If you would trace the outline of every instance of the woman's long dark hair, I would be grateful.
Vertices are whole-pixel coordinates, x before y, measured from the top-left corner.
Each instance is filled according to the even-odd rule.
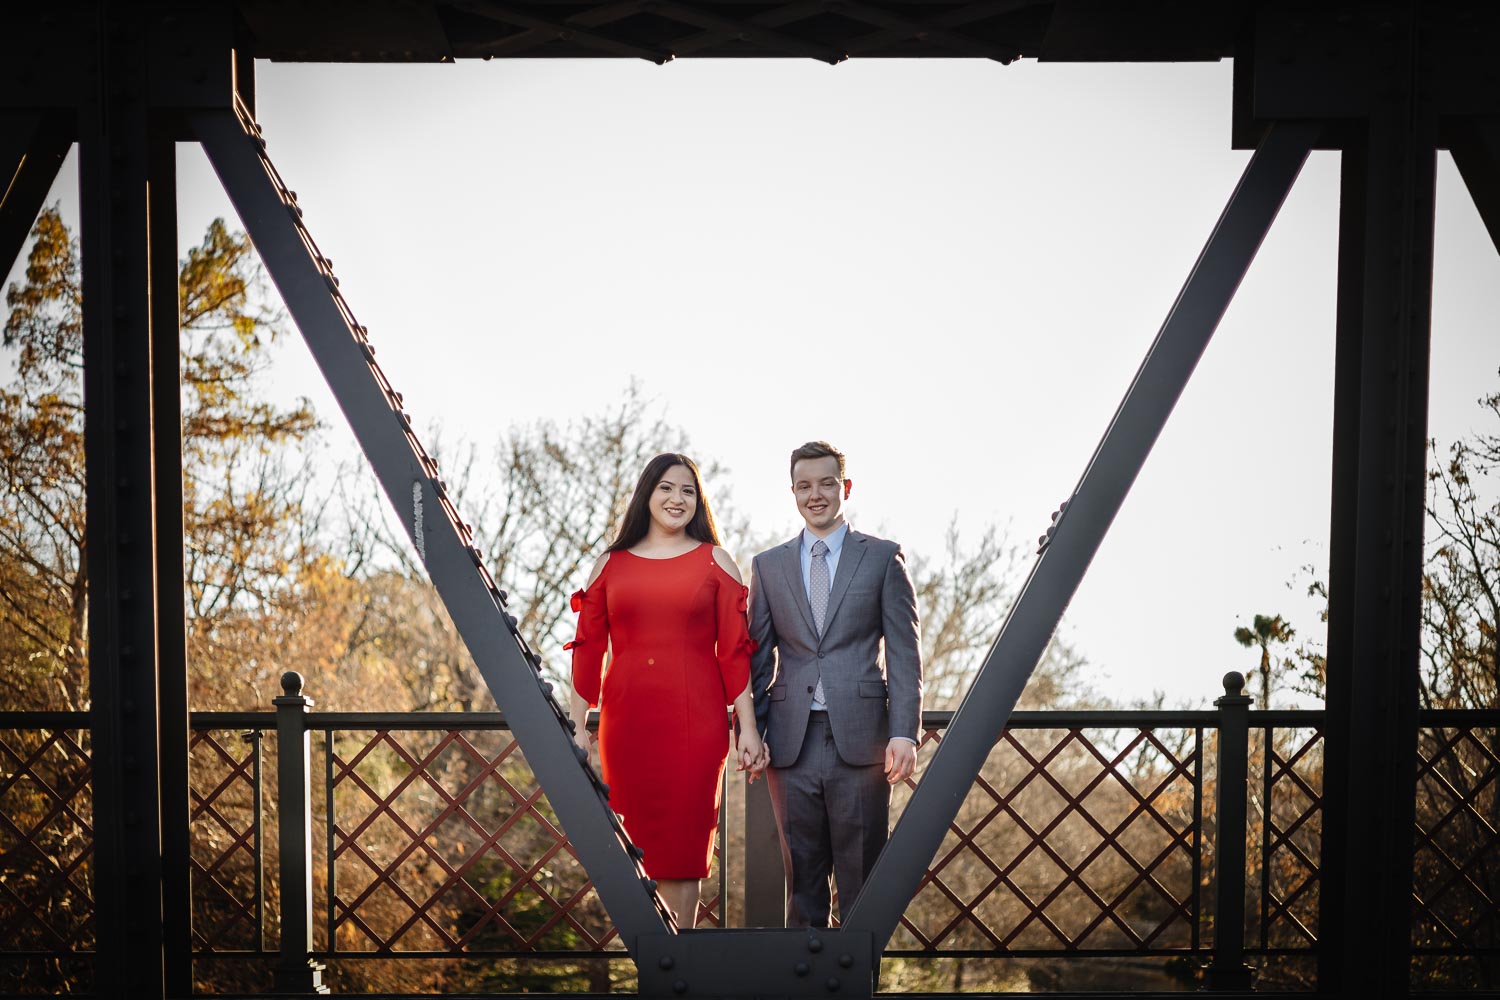
[[[714,545],[721,543],[710,505],[702,486],[701,478],[697,465],[686,454],[664,453],[652,458],[641,473],[625,513],[619,532],[607,551],[612,552],[631,548],[645,538],[650,524],[649,502],[653,491],[670,468],[680,465],[691,471],[697,493],[697,503],[694,515],[684,530],[691,538]]]

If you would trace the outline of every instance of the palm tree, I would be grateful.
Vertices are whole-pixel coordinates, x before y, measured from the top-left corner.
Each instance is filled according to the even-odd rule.
[[[1253,618],[1252,628],[1241,626],[1235,630],[1234,637],[1241,645],[1248,648],[1259,646],[1261,651],[1260,668],[1262,708],[1269,709],[1271,692],[1271,662],[1270,647],[1272,643],[1287,643],[1294,637],[1295,631],[1280,615],[1266,616],[1257,614]]]

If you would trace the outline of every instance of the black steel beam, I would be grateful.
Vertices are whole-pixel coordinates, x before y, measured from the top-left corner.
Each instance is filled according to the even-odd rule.
[[[228,195],[432,579],[454,623],[506,717],[628,949],[634,954],[640,937],[670,930],[662,908],[626,848],[621,830],[592,771],[576,757],[563,709],[536,673],[539,663],[528,651],[472,543],[468,528],[459,520],[433,462],[417,441],[399,398],[374,362],[374,351],[337,289],[337,281],[300,220],[301,211],[263,153],[256,125],[232,111],[194,112],[191,123]]]
[[[877,950],[885,946],[998,737],[1083,576],[1266,235],[1322,127],[1301,122],[1274,126],[1253,156],[1094,455],[1066,505],[997,637],[843,927],[872,934]]]
[[[1468,118],[1452,122],[1447,130],[1451,138],[1450,151],[1495,247],[1500,251],[1500,122],[1492,118]]]
[[[1353,588],[1357,534],[1361,372],[1364,300],[1362,296],[1367,205],[1365,156],[1362,143],[1341,154],[1340,208],[1333,428],[1326,683],[1324,734],[1322,844],[1347,844],[1351,823],[1345,791],[1351,764],[1349,718],[1352,680],[1339,679],[1352,671],[1354,648]],[[1335,992],[1343,965],[1343,898],[1351,872],[1338,851],[1324,850],[1321,859],[1318,931],[1318,982],[1321,992]]]
[[[1340,234],[1338,350],[1327,677],[1327,729],[1324,790],[1323,886],[1320,892],[1319,990],[1350,995],[1406,989],[1410,980],[1412,887],[1426,480],[1426,444],[1437,126],[1408,51],[1400,57],[1387,87],[1378,95],[1365,131],[1345,149]]]
[[[68,117],[59,113],[7,113],[0,116],[0,279],[11,269],[24,247],[29,234],[71,144],[73,130]]]
[[[130,9],[114,4],[101,12],[93,101],[81,111],[80,149],[89,661],[92,741],[97,961],[93,991],[101,995],[164,996],[163,916],[158,744],[156,527],[153,419],[152,321],[146,30]]]
[[[148,207],[151,303],[152,422],[156,528],[155,549],[156,559],[161,815],[164,966],[166,995],[186,997],[192,994],[189,752],[189,693],[186,645],[179,302],[176,199],[176,144],[164,123],[153,118],[149,143]]]
[[[526,36],[537,43],[553,39],[566,39],[587,48],[597,49],[611,55],[645,59],[659,65],[671,60],[673,56],[671,52],[646,47],[592,32],[574,18],[566,22],[546,19],[492,0],[455,0],[453,6],[485,18],[527,29]]]

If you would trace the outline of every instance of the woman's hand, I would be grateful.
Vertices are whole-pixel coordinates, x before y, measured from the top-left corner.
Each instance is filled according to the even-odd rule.
[[[591,751],[596,740],[595,736],[589,732],[586,726],[577,726],[573,735],[573,740],[577,746],[583,749],[586,754]]]
[[[570,703],[570,718],[573,724],[572,738],[575,744],[587,753],[597,741],[597,735],[590,732],[588,728],[589,706],[586,700],[574,690]]]

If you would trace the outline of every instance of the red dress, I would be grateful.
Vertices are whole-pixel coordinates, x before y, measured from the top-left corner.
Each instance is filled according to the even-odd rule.
[[[643,867],[655,879],[698,879],[707,877],[717,826],[722,777],[729,746],[728,708],[749,682],[751,644],[746,616],[748,590],[719,566],[708,543],[680,556],[658,560],[616,550],[590,588],[573,595],[573,608],[581,613],[572,649],[573,682],[578,694],[600,708],[599,740],[603,779],[611,788],[610,802],[634,843],[644,851]],[[606,648],[611,652],[608,670],[603,670]]]

